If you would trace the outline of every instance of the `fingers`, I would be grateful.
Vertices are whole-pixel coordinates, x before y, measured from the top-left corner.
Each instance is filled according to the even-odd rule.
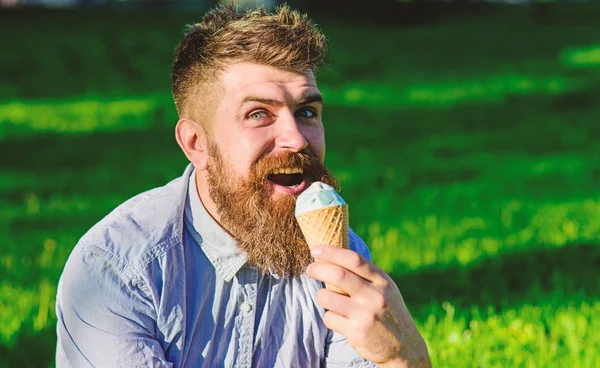
[[[347,318],[351,318],[356,312],[356,303],[351,300],[349,296],[337,293],[337,292],[325,289],[320,289],[317,293],[316,300],[320,306],[329,311],[335,312],[337,314]]]
[[[307,271],[307,275],[315,279],[337,287],[344,291],[351,296],[362,294],[367,290],[369,285],[371,282],[366,280],[349,270],[334,264],[322,262],[315,262],[308,267]]]
[[[346,336],[346,330],[351,323],[351,320],[343,316],[331,311],[327,311],[323,316],[323,321],[325,325],[328,329],[332,330]]]
[[[386,280],[382,271],[369,261],[353,250],[340,248],[327,245],[323,245],[321,246],[316,246],[311,249],[311,255],[317,260],[323,261],[334,264],[351,271],[355,274],[371,282],[380,283]]]

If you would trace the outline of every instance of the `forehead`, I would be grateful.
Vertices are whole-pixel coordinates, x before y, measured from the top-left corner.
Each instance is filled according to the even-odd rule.
[[[298,98],[308,92],[317,90],[316,78],[311,70],[302,73],[298,73],[284,70],[269,66],[245,62],[230,65],[221,73],[221,84],[225,93],[225,98],[232,100],[241,100],[244,96],[252,94],[270,95],[273,98],[279,97],[284,98]]]

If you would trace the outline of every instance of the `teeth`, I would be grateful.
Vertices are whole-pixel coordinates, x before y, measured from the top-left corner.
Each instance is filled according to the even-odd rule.
[[[298,173],[302,174],[304,169],[296,167],[294,168],[277,168],[270,171],[270,174],[291,174]]]

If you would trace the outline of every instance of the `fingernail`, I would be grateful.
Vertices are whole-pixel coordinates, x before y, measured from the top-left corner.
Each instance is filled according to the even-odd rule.
[[[313,256],[320,255],[322,252],[323,248],[320,246],[315,246],[311,248],[311,253]]]

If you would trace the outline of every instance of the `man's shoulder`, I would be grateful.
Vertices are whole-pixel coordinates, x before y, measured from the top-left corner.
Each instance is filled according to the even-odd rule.
[[[121,272],[133,275],[167,249],[181,242],[183,223],[183,214],[187,189],[186,174],[163,186],[152,189],[134,196],[117,207],[85,233],[76,246],[80,252],[87,253],[91,252],[101,255]]]

